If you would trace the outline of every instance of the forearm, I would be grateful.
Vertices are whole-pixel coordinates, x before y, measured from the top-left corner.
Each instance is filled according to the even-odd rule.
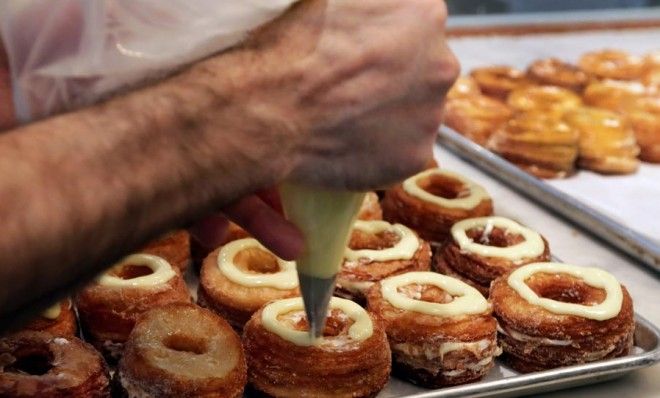
[[[151,237],[169,228],[182,225],[245,194],[274,183],[289,167],[282,135],[265,129],[281,126],[277,110],[252,102],[250,93],[261,83],[253,78],[245,59],[253,54],[237,52],[200,63],[189,70],[161,83],[83,110],[59,116],[13,130],[0,136],[0,217],[4,224],[0,247],[0,312],[7,314],[40,297],[95,274],[128,250],[136,248]]]

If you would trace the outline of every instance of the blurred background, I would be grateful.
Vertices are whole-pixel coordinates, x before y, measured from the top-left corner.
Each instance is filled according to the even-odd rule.
[[[451,15],[488,14],[520,13],[529,12],[561,11],[578,10],[635,8],[660,6],[660,0],[446,0]]]

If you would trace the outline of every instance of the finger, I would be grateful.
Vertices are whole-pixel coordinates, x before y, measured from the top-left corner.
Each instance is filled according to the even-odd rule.
[[[256,192],[256,195],[263,201],[279,213],[284,215],[281,199],[278,191],[276,187],[273,187]]]
[[[245,229],[260,242],[278,256],[286,260],[293,260],[299,256],[303,249],[304,245],[304,239],[301,233],[293,224],[288,221],[279,213],[263,201],[258,196],[253,195],[244,198],[223,209],[228,218]]]
[[[213,250],[222,244],[226,235],[229,223],[226,217],[220,214],[214,214],[196,222],[190,229],[190,232],[192,236],[202,248],[211,251]]]

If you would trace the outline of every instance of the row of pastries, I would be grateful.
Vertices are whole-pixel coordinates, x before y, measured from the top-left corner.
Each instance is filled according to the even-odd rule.
[[[561,178],[573,175],[578,167],[604,174],[629,174],[637,171],[640,161],[660,163],[660,55],[652,52],[641,58],[618,50],[601,50],[584,54],[576,66],[556,58],[536,60],[524,72],[510,66],[491,66],[474,69],[469,76],[461,77],[449,92],[445,110],[445,124],[479,144],[486,147],[532,174],[542,178]]]
[[[633,346],[634,316],[630,294],[611,274],[599,269],[550,262],[550,245],[541,234],[511,219],[493,215],[493,200],[482,186],[456,173],[432,167],[387,190],[380,201],[374,192],[367,195],[349,241],[322,338],[310,339],[294,263],[277,258],[257,241],[235,226],[227,242],[207,255],[201,264],[195,304],[182,276],[191,254],[184,232],[168,236],[116,264],[70,300],[63,301],[23,330],[0,338],[0,396],[41,397],[168,397],[242,397],[246,389],[258,395],[277,397],[372,397],[385,387],[391,374],[431,389],[477,381],[489,373],[497,356],[518,372],[530,372],[626,355]],[[76,309],[84,341],[77,337]]]

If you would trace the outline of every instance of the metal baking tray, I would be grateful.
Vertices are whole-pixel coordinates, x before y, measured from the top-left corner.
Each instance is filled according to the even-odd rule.
[[[497,361],[494,367],[486,377],[481,381],[464,385],[436,390],[429,390],[418,387],[393,377],[377,398],[392,398],[396,397],[417,398],[485,397],[509,397],[554,391],[584,385],[592,384],[621,377],[636,369],[650,366],[660,361],[660,330],[643,317],[636,315],[635,345],[632,352],[628,356],[585,364],[526,374],[519,374]]]
[[[438,139],[441,145],[520,193],[530,198],[571,222],[579,226],[629,255],[656,272],[660,272],[660,245],[650,239],[567,194],[562,192],[539,179],[525,172],[501,157],[471,141],[448,127],[442,126],[438,133]]]

